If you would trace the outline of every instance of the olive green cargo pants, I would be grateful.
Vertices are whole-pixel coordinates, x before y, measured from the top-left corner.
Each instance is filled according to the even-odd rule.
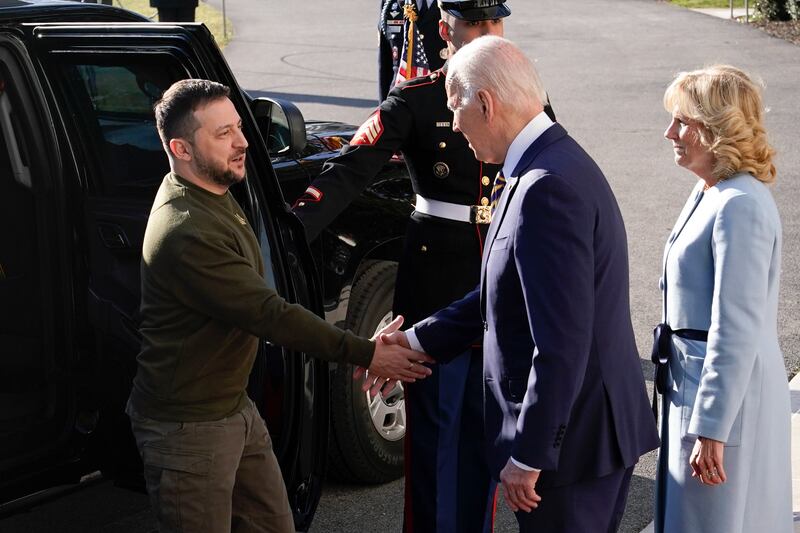
[[[251,401],[241,412],[221,420],[206,422],[164,422],[142,417],[129,405],[127,410],[143,462],[148,494],[161,533],[198,533],[249,532],[294,533],[294,526],[283,479],[264,421]]]

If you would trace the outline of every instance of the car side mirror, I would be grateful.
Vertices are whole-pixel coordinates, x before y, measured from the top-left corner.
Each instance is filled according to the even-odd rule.
[[[301,153],[306,146],[307,140],[304,117],[296,105],[286,100],[261,97],[253,100],[251,105],[252,111],[262,135],[267,143],[267,148],[271,156],[285,155],[289,156]]]

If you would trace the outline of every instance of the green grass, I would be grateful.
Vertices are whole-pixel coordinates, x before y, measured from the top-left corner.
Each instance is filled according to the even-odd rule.
[[[223,21],[222,12],[216,9],[204,2],[200,1],[195,14],[196,21],[204,23],[209,29],[213,35],[219,47],[222,48],[230,41],[233,35],[233,27],[229,18],[227,21],[227,32],[223,32]],[[157,12],[156,8],[150,7],[149,0],[113,0],[113,5],[119,7],[136,12],[154,21],[158,21]]]
[[[729,0],[670,0],[671,3],[690,8],[730,8]],[[734,8],[744,8],[745,4],[744,0],[734,0],[733,4]],[[749,3],[751,10],[755,4],[755,0],[750,0]]]

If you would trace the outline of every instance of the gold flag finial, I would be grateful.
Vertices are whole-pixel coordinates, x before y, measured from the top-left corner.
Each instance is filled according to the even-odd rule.
[[[414,24],[417,20],[418,16],[415,3],[411,1],[407,1],[403,8],[404,10],[404,16],[409,22],[408,26],[407,43],[408,41],[406,64],[406,79],[410,79],[414,76],[411,74],[413,63],[414,31]]]
[[[404,14],[404,18],[408,20],[413,23],[417,21],[418,17],[416,6],[412,3],[406,3],[403,8]]]

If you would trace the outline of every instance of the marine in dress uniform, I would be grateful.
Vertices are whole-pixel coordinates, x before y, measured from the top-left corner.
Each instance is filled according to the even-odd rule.
[[[379,56],[378,60],[379,68],[379,95],[381,101],[385,99],[394,84],[396,77],[401,54],[403,50],[405,28],[404,5],[406,0],[381,0],[381,11],[379,24],[380,36]],[[413,0],[416,4],[418,17],[416,23],[418,27],[423,48],[427,57],[429,66],[432,71],[440,69],[444,64],[448,56],[446,44],[439,35],[438,26],[440,18],[440,11],[436,0]]]
[[[473,289],[479,281],[482,249],[490,218],[492,184],[501,166],[477,161],[465,138],[452,130],[453,115],[446,106],[446,67],[397,85],[361,127],[340,154],[327,162],[322,172],[295,205],[295,212],[303,222],[311,241],[367,187],[395,152],[403,152],[416,197],[415,209],[409,221],[395,289],[394,312],[405,316],[407,326],[426,317]],[[405,444],[406,489],[403,527],[406,533],[491,531],[493,527],[495,487],[491,480],[483,447],[482,405],[483,383],[480,338],[475,347],[447,364],[435,367],[430,378],[405,386],[407,429]],[[495,0],[441,1],[441,8],[462,21],[499,20],[511,13],[504,2]]]

